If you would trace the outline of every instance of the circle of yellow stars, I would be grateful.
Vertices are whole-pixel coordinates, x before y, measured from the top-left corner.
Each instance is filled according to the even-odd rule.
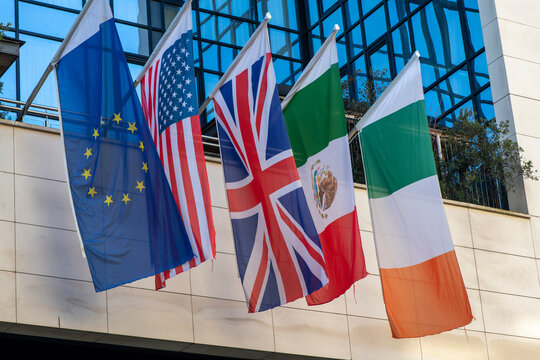
[[[102,116],[100,120],[100,126],[92,129],[92,136],[96,142],[100,134],[100,127],[105,123]],[[133,200],[129,196],[129,192],[127,193],[122,193],[122,199],[119,201],[126,206]],[[114,116],[112,120],[118,127],[123,120],[120,113],[113,113]],[[146,188],[144,184],[144,178],[140,181],[136,180],[137,185],[135,189],[142,193]],[[115,202],[112,195],[105,194],[105,198],[104,203],[109,207]],[[84,168],[81,175],[86,181],[92,177],[91,170]],[[126,121],[128,125],[127,130],[134,134],[138,130],[135,122],[131,123]],[[93,197],[98,194],[95,186],[88,188],[87,196]],[[88,161],[94,155],[92,152],[92,147],[85,149],[84,155]],[[141,169],[146,174],[149,170],[147,162],[142,161]],[[144,153],[144,145],[142,141],[139,141],[139,149]]]

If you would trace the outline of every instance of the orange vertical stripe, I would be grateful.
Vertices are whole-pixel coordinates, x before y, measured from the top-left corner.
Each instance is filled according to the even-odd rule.
[[[409,338],[435,334],[454,329],[469,324],[473,318],[468,298],[462,278],[458,262],[454,251],[450,251],[422,263],[408,267],[388,269],[380,269],[381,279],[386,308],[393,336],[397,338]]]

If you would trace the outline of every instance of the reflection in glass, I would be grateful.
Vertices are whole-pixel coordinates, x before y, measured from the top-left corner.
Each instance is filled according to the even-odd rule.
[[[366,14],[376,6],[377,4],[381,3],[382,0],[361,0],[362,8],[364,14]]]
[[[296,6],[294,1],[282,0],[257,0],[257,5],[259,16],[259,21],[263,21],[262,20],[267,12],[270,12],[272,16],[272,20],[271,21],[272,25],[284,27],[293,30],[297,30],[298,26],[297,25]]]
[[[0,1],[0,14],[2,14],[0,20],[4,25],[6,25],[10,22],[12,27],[15,26],[14,5],[14,1],[16,0],[2,0],[4,1]]]
[[[388,9],[390,22],[390,26],[392,26],[396,25],[396,24],[407,16],[406,7],[406,0],[388,0]]]
[[[67,34],[76,18],[77,14],[73,13],[45,7],[28,3],[19,2],[19,25],[20,29],[33,32],[52,36],[62,38]]]
[[[149,45],[148,30],[141,28],[123,24],[116,23],[116,25],[123,49],[126,52],[148,56],[149,54]]]
[[[248,19],[255,20],[254,14],[254,10],[250,5],[250,0],[199,0],[198,4],[199,8],[204,9],[210,10],[224,14],[231,15]]]
[[[387,31],[386,24],[386,20],[384,7],[382,6],[379,8],[367,18],[364,21],[365,26],[364,27],[366,34],[366,40],[368,46],[370,44],[382,35]]]
[[[410,45],[410,40],[408,27],[406,22],[392,32],[392,40],[394,52],[394,58],[396,70],[396,76],[410,59],[412,55],[412,49]]]
[[[362,29],[360,24],[351,30],[350,34],[351,40],[351,44],[350,46],[353,57],[362,51],[363,51],[363,46]]]
[[[20,39],[25,41],[25,45],[20,48],[20,55],[19,59],[20,67],[20,95],[22,101],[26,101],[28,97],[37,84],[51,60],[60,45],[60,42],[54,41],[32,36],[25,35],[21,35]],[[57,92],[56,83],[53,76],[49,76],[41,88],[33,103],[37,104],[57,107]]]
[[[471,63],[472,82],[474,90],[477,90],[489,82],[489,77],[486,56],[485,52],[483,52],[475,58]]]
[[[146,0],[114,0],[113,13],[115,18],[145,25],[148,23],[147,8]]]
[[[479,104],[479,109],[477,110],[479,118],[489,120],[491,120],[495,118],[494,108],[493,103],[491,90],[488,86],[488,88],[481,92],[477,97],[477,101]]]

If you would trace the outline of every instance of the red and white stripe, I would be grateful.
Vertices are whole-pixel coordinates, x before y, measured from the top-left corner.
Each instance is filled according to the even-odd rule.
[[[199,115],[186,118],[168,127],[160,135],[158,129],[158,88],[160,65],[160,60],[158,59],[148,69],[141,81],[141,95],[143,110],[166,175],[189,237],[195,256],[193,260],[178,267],[156,275],[156,289],[164,287],[166,280],[207,260],[215,258],[216,251],[215,238],[208,180],[200,127]]]

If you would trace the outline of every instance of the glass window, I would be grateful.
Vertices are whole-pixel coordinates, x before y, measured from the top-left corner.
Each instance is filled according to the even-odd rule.
[[[234,45],[243,46],[248,40],[251,34],[249,24],[247,23],[234,20],[224,17],[201,13],[200,25],[201,33],[201,37],[207,39],[215,41],[223,42]]]
[[[322,0],[323,13],[324,12],[325,12],[335,4],[337,2],[334,0]]]
[[[481,119],[491,120],[495,118],[494,108],[492,98],[492,93],[489,87],[483,91],[477,96],[477,100],[479,104],[478,115]]]
[[[39,0],[40,2],[64,7],[78,10],[82,9],[82,0]],[[2,2],[4,1],[6,0],[2,0]]]
[[[387,45],[384,45],[369,56],[371,69],[371,73],[375,98],[379,97],[389,84],[391,80],[390,71],[388,52]]]
[[[343,32],[344,30],[342,13],[341,12],[341,7],[340,7],[325,19],[322,22],[322,30],[325,38],[332,32],[335,24],[337,24],[340,28],[340,32],[338,32],[338,34]]]
[[[151,26],[159,28],[163,26],[161,10],[161,3],[155,0],[152,0],[150,6],[151,4],[151,10],[150,8],[151,13],[150,20]]]
[[[171,5],[167,4],[163,4],[163,16],[165,29],[167,29],[174,19],[180,8],[179,6]]]
[[[317,0],[308,0],[307,4],[306,4],[308,8],[310,20],[310,26],[311,26],[316,23],[319,19],[318,11]]]
[[[0,14],[2,14],[0,18],[0,22],[2,22],[4,26],[11,22],[11,26],[15,26],[14,5],[14,1],[16,0],[2,0],[4,1],[0,1]]]
[[[76,18],[77,14],[23,2],[19,2],[19,25],[20,29],[42,34],[63,38],[67,34]]]
[[[128,25],[122,24],[117,23],[116,25],[123,49],[126,52],[149,56],[149,41],[148,30],[141,28]]]
[[[475,58],[471,64],[471,72],[473,88],[476,91],[489,82],[489,76],[487,63],[486,56],[485,52],[483,52]]]
[[[145,25],[148,24],[147,7],[146,0],[114,0],[113,5],[113,12],[115,18],[136,23]]]
[[[235,1],[227,0],[199,0],[199,8],[203,9],[207,9],[225,14],[232,15],[249,19],[255,20],[254,16],[254,12],[250,5],[250,0],[233,0]],[[261,16],[264,17],[264,14]]]
[[[276,77],[277,84],[294,85],[295,74],[301,72],[301,67],[299,63],[281,59],[273,59],[273,64]]]
[[[366,14],[382,1],[383,0],[361,0],[362,10],[363,10],[363,14]]]
[[[347,62],[347,54],[345,38],[343,35],[341,38],[337,38],[336,41],[337,50],[338,54],[338,61],[340,66],[346,64]]]
[[[466,12],[468,30],[470,42],[473,48],[472,50],[475,52],[479,50],[484,46],[482,33],[481,28],[480,16],[478,10],[471,9],[467,9]]]
[[[269,31],[270,42],[272,53],[297,59],[300,59],[299,39],[297,34],[275,29],[270,28]]]
[[[271,16],[272,16],[271,23],[273,25],[284,27],[293,30],[297,30],[297,26],[296,5],[294,1],[280,0],[257,0],[260,20],[262,20],[267,12],[270,12]]]
[[[364,20],[364,27],[366,34],[366,41],[368,46],[382,35],[387,31],[386,24],[386,20],[384,8],[382,6]]]
[[[25,45],[20,48],[20,55],[19,59],[20,67],[20,82],[21,100],[26,101],[40,79],[60,45],[60,42],[27,35],[21,35],[20,39],[25,41]],[[34,100],[34,104],[53,106],[57,107],[57,94],[56,83],[53,75],[48,77]]]
[[[454,67],[465,60],[465,55],[461,30],[459,15],[455,1],[441,1],[435,0],[412,17],[413,30],[416,47],[423,59],[422,63],[425,74],[424,85],[426,86],[432,83]]]
[[[362,29],[360,24],[353,28],[350,33],[351,43],[350,45],[352,56],[354,56],[363,51],[363,46]]]
[[[357,0],[348,0],[346,6],[347,11],[345,13],[347,20],[347,25],[350,26],[358,22],[360,15],[359,11],[358,2]]]
[[[410,45],[410,38],[407,23],[404,23],[392,32],[392,38],[394,53],[394,57],[396,72],[396,76],[400,71],[406,64],[412,56],[412,49]]]
[[[396,25],[396,24],[407,16],[405,0],[389,0],[388,3],[388,9],[389,13],[390,25],[392,26]]]

